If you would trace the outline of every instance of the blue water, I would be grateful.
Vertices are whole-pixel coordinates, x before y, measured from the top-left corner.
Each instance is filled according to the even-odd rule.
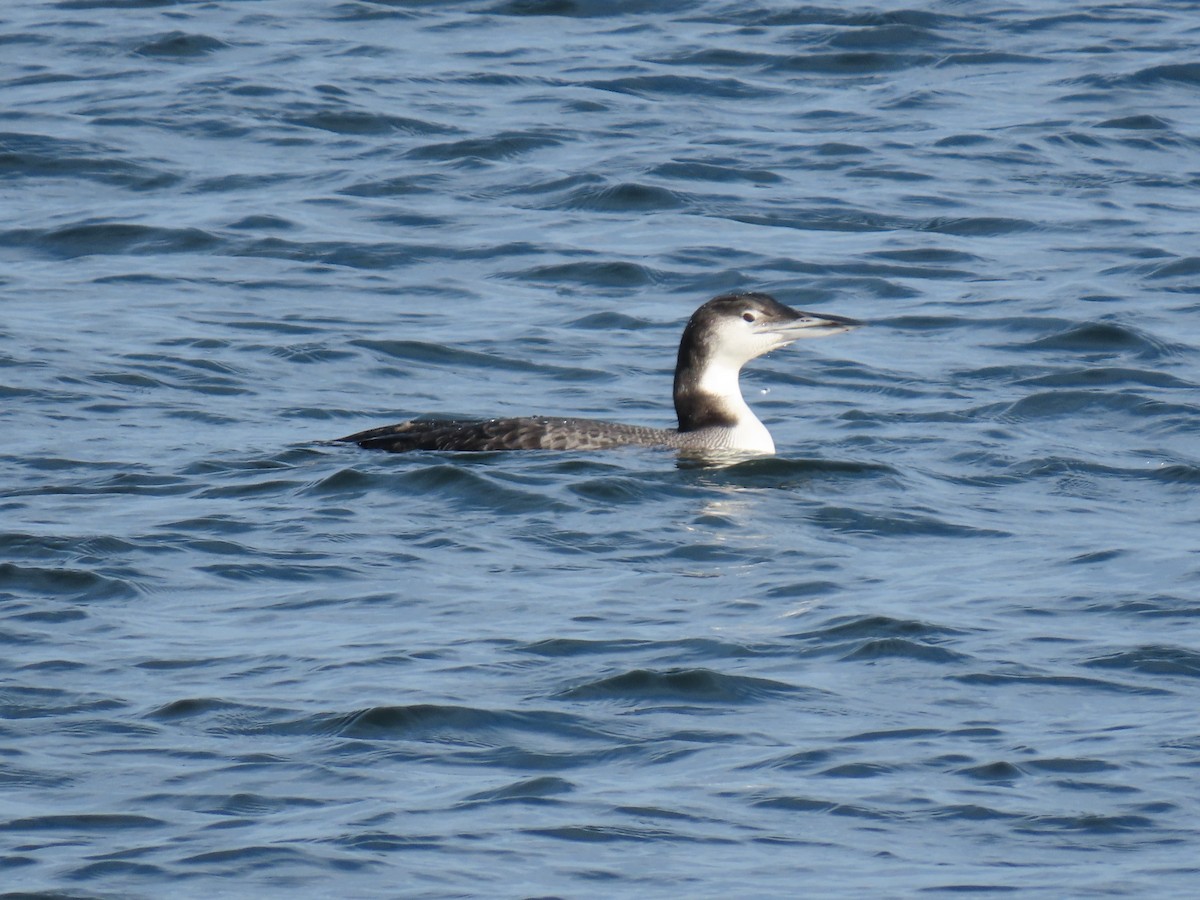
[[[1194,3],[942,2],[904,6],[493,0],[459,3],[62,1],[3,5],[0,35],[0,897],[859,897],[1014,893],[1022,897],[1194,897],[1200,873],[1200,15]],[[870,328],[781,351],[750,366],[743,387],[774,435],[779,455],[715,469],[680,464],[664,451],[396,456],[321,441],[425,412],[484,416],[551,413],[669,426],[673,355],[683,321],[705,299],[732,288],[770,291],[788,304],[870,320]]]

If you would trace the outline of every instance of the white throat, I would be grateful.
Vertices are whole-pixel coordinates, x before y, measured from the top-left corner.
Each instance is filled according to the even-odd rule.
[[[703,372],[698,387],[701,392],[715,398],[735,422],[734,426],[728,430],[728,442],[722,440],[723,448],[755,453],[774,454],[775,446],[769,431],[744,400],[740,387],[739,378],[742,362],[719,357],[711,361]]]

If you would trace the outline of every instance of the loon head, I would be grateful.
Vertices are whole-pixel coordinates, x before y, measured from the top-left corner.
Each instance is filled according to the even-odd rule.
[[[767,430],[748,407],[741,394],[738,378],[744,363],[802,338],[829,336],[848,331],[865,323],[843,317],[795,310],[762,293],[751,292],[721,295],[705,303],[692,315],[682,335],[675,376],[674,397],[680,432],[688,432],[708,428],[728,429],[730,449],[774,453],[774,444]]]

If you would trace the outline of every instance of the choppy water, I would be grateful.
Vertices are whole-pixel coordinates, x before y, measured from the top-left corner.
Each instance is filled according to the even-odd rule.
[[[1012,890],[1024,897],[1194,897],[1200,870],[1200,372],[1200,13],[1195,4],[935,3],[908,6],[555,2],[64,2],[6,4],[0,15],[0,428],[0,892],[80,897],[796,896],[853,897]],[[780,455],[717,470],[680,466],[664,452],[390,456],[318,441],[419,413],[576,415],[669,425],[672,353],[683,321],[701,300],[734,288],[768,290],[787,303],[871,320],[872,328],[775,354],[746,373],[747,395],[774,431]]]

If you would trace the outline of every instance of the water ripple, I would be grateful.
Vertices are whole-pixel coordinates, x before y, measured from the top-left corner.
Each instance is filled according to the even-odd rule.
[[[794,686],[763,679],[734,676],[706,669],[684,669],[661,672],[640,669],[623,673],[571,688],[559,694],[563,699],[612,700],[665,703],[743,703],[800,691]]]

